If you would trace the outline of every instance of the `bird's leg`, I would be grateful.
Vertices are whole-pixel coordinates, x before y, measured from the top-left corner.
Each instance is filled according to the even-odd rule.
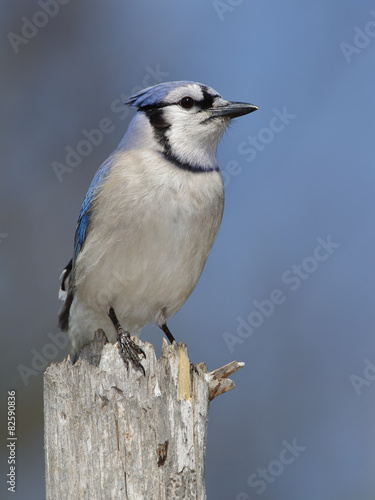
[[[111,307],[108,314],[117,332],[117,337],[118,345],[121,357],[128,367],[129,365],[129,359],[137,369],[140,369],[145,376],[145,370],[138,358],[138,355],[143,355],[145,359],[146,356],[143,350],[133,342],[130,336],[130,333],[124,330],[120,324],[113,308]]]
[[[171,344],[175,341],[175,340],[168,327],[166,323],[160,326],[160,327],[163,331],[167,337]]]

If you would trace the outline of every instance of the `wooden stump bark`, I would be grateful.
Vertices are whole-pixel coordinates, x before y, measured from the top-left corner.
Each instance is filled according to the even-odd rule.
[[[235,387],[227,377],[245,364],[234,362],[208,374],[205,363],[195,366],[191,365],[185,344],[163,345],[161,358],[157,361],[152,344],[133,339],[147,353],[143,364],[147,375],[131,368],[127,369],[114,344],[107,344],[100,350],[97,342],[89,346],[76,364],[72,365],[69,358],[58,364],[53,364],[46,370],[44,378],[45,446],[47,500],[68,499],[106,500],[113,499],[137,500],[148,499],[205,499],[205,458],[209,400]]]

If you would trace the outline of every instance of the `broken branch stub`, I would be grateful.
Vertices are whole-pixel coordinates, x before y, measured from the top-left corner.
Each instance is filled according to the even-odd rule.
[[[98,336],[91,355],[89,345],[84,355],[74,366],[68,360],[49,366],[44,375],[45,447],[47,500],[66,498],[98,500],[103,498],[137,500],[141,498],[164,500],[185,498],[202,500],[206,498],[204,470],[209,401],[235,387],[227,377],[242,367],[243,363],[234,362],[208,373],[204,363],[194,366],[190,364],[186,346],[182,344],[167,345],[164,340],[161,359],[157,360],[152,344],[133,339],[145,351],[147,358],[142,361],[146,375],[125,365],[114,345],[106,344],[98,354]]]

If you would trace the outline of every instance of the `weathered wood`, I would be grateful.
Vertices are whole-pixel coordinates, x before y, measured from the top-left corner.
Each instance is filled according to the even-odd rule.
[[[100,357],[98,349],[101,339],[98,335],[91,356],[89,348],[75,365],[68,360],[52,365],[46,370],[44,378],[45,444],[47,500],[68,499],[108,500],[113,499],[137,500],[146,499],[205,499],[205,457],[209,400],[235,386],[227,377],[242,367],[243,363],[234,362],[209,374],[204,363],[197,366],[191,365],[185,344],[163,345],[161,358],[157,361],[152,345],[135,339],[148,356],[143,362],[146,376],[130,367],[129,372],[113,344],[105,344]]]

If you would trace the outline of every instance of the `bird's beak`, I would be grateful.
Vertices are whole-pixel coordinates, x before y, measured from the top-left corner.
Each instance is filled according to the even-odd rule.
[[[233,102],[227,101],[227,104],[213,108],[212,107],[210,111],[213,117],[217,117],[221,116],[231,118],[233,118],[248,114],[259,109],[258,107],[252,104],[239,102]]]

